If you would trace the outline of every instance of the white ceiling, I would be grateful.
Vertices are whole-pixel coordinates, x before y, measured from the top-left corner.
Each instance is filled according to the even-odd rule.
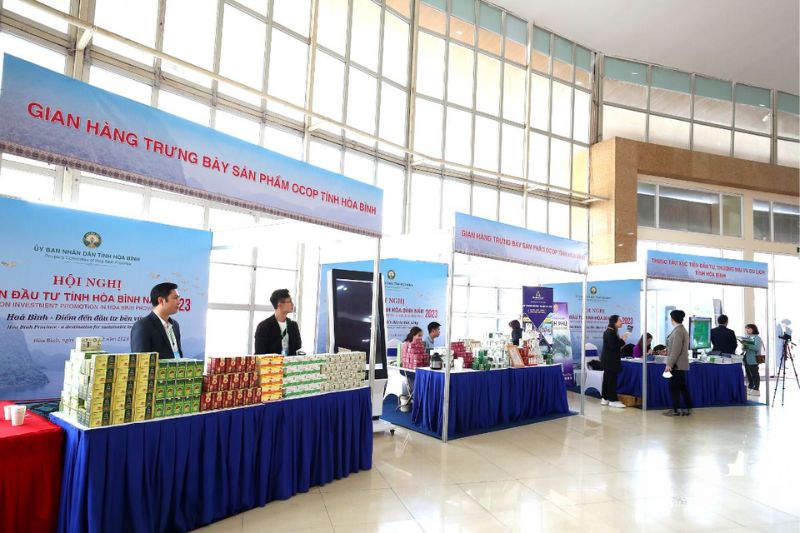
[[[798,94],[800,73],[800,0],[504,0],[494,0],[496,4],[543,27],[604,54],[630,58],[688,71]]]

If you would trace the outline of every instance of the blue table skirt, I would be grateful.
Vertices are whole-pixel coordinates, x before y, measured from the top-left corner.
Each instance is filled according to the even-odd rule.
[[[370,390],[362,389],[155,421],[88,430],[80,429],[57,416],[51,419],[66,431],[65,458],[59,521],[59,532],[187,531],[278,499],[286,499],[297,493],[371,467],[373,443]]]
[[[706,407],[736,405],[745,405],[747,400],[741,363],[724,364],[702,363],[690,363],[687,379],[692,400],[695,407]],[[669,380],[662,376],[666,365],[662,363],[647,363],[648,381],[648,408],[658,409],[673,407],[669,387]],[[642,363],[622,361],[622,368],[618,380],[618,393],[642,397]]]
[[[451,372],[448,436],[453,438],[461,435],[489,430],[493,427],[522,422],[556,414],[568,414],[569,410],[561,365],[533,367],[476,372]],[[416,373],[412,417],[413,424],[422,429],[436,434],[441,438],[443,423],[443,408],[444,372],[418,369]]]

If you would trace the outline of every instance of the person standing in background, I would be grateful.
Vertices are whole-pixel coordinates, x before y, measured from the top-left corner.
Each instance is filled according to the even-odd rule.
[[[724,354],[735,354],[737,345],[737,341],[735,332],[727,327],[728,321],[728,317],[722,313],[717,319],[718,326],[712,329],[710,333],[712,346],[712,350]]]
[[[255,334],[255,354],[281,354],[287,356],[294,356],[301,347],[302,343],[298,324],[288,318],[288,314],[294,312],[294,305],[288,289],[278,289],[271,294],[270,301],[275,310],[273,315],[258,324]]]
[[[519,347],[522,338],[523,330],[519,320],[511,320],[508,325],[511,329],[511,336],[512,344]]]
[[[755,324],[747,324],[745,330],[748,338],[746,342],[742,341],[744,352],[744,362],[748,383],[749,395],[760,396],[760,380],[758,356],[761,354],[762,344],[758,328]]]
[[[687,380],[689,368],[689,355],[688,351],[690,340],[689,334],[683,325],[683,321],[685,317],[685,312],[678,310],[672,310],[669,316],[674,327],[667,339],[667,351],[668,359],[665,371],[672,374],[669,385],[674,409],[663,412],[664,416],[687,416],[691,415],[692,404]],[[681,412],[679,408],[681,395],[683,395],[685,407]]]
[[[617,384],[619,372],[621,371],[621,350],[631,332],[625,332],[621,338],[617,330],[623,326],[622,321],[619,315],[610,315],[608,325],[603,335],[603,344],[601,354],[601,362],[603,366],[602,394],[601,405],[607,405],[612,407],[623,408],[627,406],[619,401],[617,394]]]

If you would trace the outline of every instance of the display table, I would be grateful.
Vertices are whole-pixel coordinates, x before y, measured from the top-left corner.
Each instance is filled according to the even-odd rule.
[[[693,362],[687,374],[687,380],[694,407],[707,407],[737,405],[743,405],[747,403],[742,363],[721,364]],[[669,387],[669,380],[662,376],[666,365],[662,363],[650,362],[646,364],[648,375],[647,380],[648,388],[647,405],[648,409],[671,408],[672,402]],[[623,360],[618,380],[618,393],[638,397],[642,397],[642,362],[628,361]]]
[[[8,532],[23,531],[53,531],[57,523],[61,487],[62,451],[63,433],[59,427],[34,413],[26,412],[25,424],[13,427],[10,421],[0,420],[0,531]],[[0,409],[15,402],[0,401]]]
[[[63,485],[58,526],[59,531],[139,531],[144,532],[187,531],[278,499],[283,499],[372,466],[372,426],[370,388],[356,389],[251,406],[123,425],[92,429],[80,428],[54,413],[53,420],[66,431]]]
[[[561,364],[544,366],[486,371],[464,370],[450,373],[450,395],[448,433],[450,438],[473,434],[554,415],[570,414]],[[424,431],[434,433],[441,438],[443,413],[444,372],[417,368],[412,417],[413,424]]]

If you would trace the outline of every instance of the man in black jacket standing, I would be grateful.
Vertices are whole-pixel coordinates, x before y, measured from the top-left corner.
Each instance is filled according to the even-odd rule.
[[[624,408],[626,405],[618,400],[617,391],[617,382],[619,373],[621,370],[621,349],[626,343],[629,332],[620,337],[617,330],[622,326],[622,319],[617,315],[611,315],[609,318],[609,324],[603,335],[603,343],[601,355],[601,362],[603,366],[602,396],[601,405]]]
[[[178,286],[173,283],[165,282],[157,285],[152,288],[150,296],[153,309],[151,313],[137,321],[132,328],[130,336],[131,351],[136,353],[159,352],[159,359],[179,358],[183,356],[181,345],[181,337],[179,323],[170,317],[179,311],[180,303],[180,298],[177,290]]]
[[[258,324],[255,334],[255,354],[281,354],[291,356],[296,355],[302,344],[298,324],[294,321],[290,320],[287,315],[295,309],[288,289],[278,289],[271,294],[270,301],[275,310],[275,314]]]
[[[727,328],[728,318],[726,315],[722,314],[717,318],[718,326],[712,329],[710,333],[712,348],[713,351],[725,354],[735,354],[737,346],[737,339],[734,331]]]

